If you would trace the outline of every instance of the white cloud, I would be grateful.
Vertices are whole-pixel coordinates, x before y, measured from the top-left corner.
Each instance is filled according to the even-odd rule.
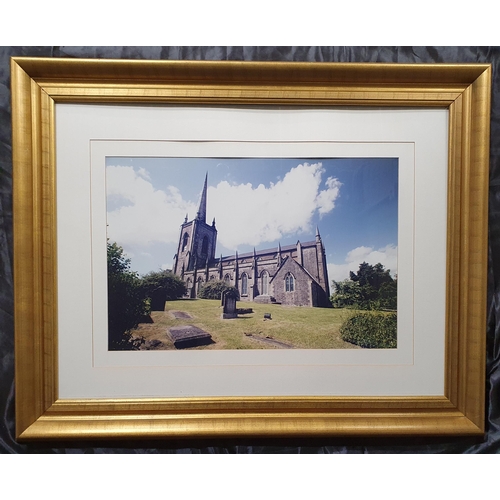
[[[149,173],[145,168],[141,167],[138,170],[137,174],[143,178],[147,180],[151,180]]]
[[[331,211],[335,207],[334,203],[337,198],[339,194],[339,189],[341,184],[336,178],[328,177],[325,183],[328,189],[320,191],[317,197],[319,214],[323,215]]]
[[[236,249],[241,245],[248,244],[256,247],[261,243],[274,241],[292,233],[313,231],[312,218],[314,214],[323,215],[333,210],[341,185],[337,179],[330,177],[322,182],[324,171],[321,163],[309,164],[305,163],[291,169],[281,180],[268,185],[232,184],[222,180],[217,186],[208,188],[208,224],[216,216],[219,242],[228,249]],[[192,219],[198,208],[197,204],[186,201],[177,187],[169,186],[165,190],[157,189],[151,182],[147,170],[118,165],[106,167],[107,194],[110,208],[107,214],[108,237],[123,246],[128,255],[144,255],[154,243],[177,244],[180,226],[186,214]]]
[[[179,236],[179,227],[184,219],[186,213],[196,213],[195,205],[184,200],[177,188],[169,185],[165,191],[156,189],[147,178],[147,172],[136,172],[131,166],[109,166],[106,170],[107,194],[110,200],[118,200],[122,203],[120,207],[107,213],[108,236],[112,241],[116,241],[130,252],[133,247],[147,247],[154,243],[177,243]]]
[[[372,265],[379,263],[383,265],[385,269],[390,269],[392,277],[397,274],[397,246],[390,244],[383,248],[376,250],[370,247],[360,246],[348,252],[344,264],[337,265],[331,263],[327,264],[328,270],[329,280],[340,281],[349,278],[349,271],[356,272],[362,262],[366,262]]]
[[[274,241],[288,234],[299,232],[311,232],[312,217],[317,211],[321,216],[333,210],[338,197],[341,184],[337,179],[329,177],[321,189],[323,169],[321,163],[309,164],[305,163],[291,169],[281,180],[268,186],[261,184],[255,187],[251,184],[232,185],[225,181],[221,182],[215,187],[210,187],[208,191],[208,206],[210,217],[216,216],[219,242],[227,248],[234,249],[243,244],[255,246],[267,241]]]

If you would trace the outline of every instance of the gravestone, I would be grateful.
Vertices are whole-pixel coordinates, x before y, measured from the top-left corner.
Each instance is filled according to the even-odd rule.
[[[228,319],[237,318],[236,304],[236,300],[232,293],[226,291],[222,292],[222,304],[223,308],[222,319]]]
[[[189,313],[182,311],[170,311],[171,315],[176,319],[182,320],[187,319],[192,319],[192,317]]]
[[[175,347],[178,349],[201,346],[214,343],[209,333],[193,325],[184,325],[182,326],[172,327],[168,330]]]

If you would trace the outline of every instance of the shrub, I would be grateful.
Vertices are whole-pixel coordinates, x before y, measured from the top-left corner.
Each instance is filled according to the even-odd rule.
[[[361,312],[352,314],[343,324],[340,329],[340,333],[341,339],[364,348],[397,348],[397,313],[391,313]]]
[[[231,296],[238,300],[239,300],[239,294],[237,289],[229,285],[221,280],[212,280],[203,284],[200,288],[198,292],[198,297],[204,299],[208,299],[221,300],[222,293],[227,290]]]
[[[141,281],[137,274],[130,270],[130,259],[126,259],[123,249],[115,243],[107,243],[108,287],[108,346],[110,350],[133,349],[137,347],[131,339],[130,330],[136,327],[144,315],[148,313],[146,300],[141,285]]]
[[[163,311],[165,307],[165,300],[175,300],[181,297],[186,293],[186,289],[185,285],[181,279],[170,271],[158,271],[156,272],[151,272],[142,277],[141,285],[145,296],[149,298],[151,310],[156,311]]]

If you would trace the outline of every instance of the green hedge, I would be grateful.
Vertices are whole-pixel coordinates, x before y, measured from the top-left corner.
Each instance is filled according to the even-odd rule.
[[[364,348],[397,348],[397,313],[388,313],[388,314],[373,312],[362,312],[355,313],[346,320],[342,325],[340,329],[340,335],[343,340]]]
[[[175,275],[170,271],[165,271],[154,271],[149,273],[142,277],[141,285],[144,294],[149,300],[151,311],[164,311],[166,301],[172,301],[182,297],[187,291],[184,283],[181,278]]]
[[[239,294],[237,289],[229,285],[225,282],[221,280],[211,280],[201,285],[199,290],[197,294],[198,298],[206,299],[221,300],[222,293],[227,290],[231,296],[238,300],[239,300]]]

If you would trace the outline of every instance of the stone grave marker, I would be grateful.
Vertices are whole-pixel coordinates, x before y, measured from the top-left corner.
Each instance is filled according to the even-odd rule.
[[[236,300],[234,296],[226,291],[224,291],[222,295],[222,302],[223,308],[222,319],[228,319],[237,318],[236,304]]]
[[[184,325],[182,326],[172,327],[168,330],[175,347],[178,349],[201,346],[214,343],[210,334],[195,326],[191,325]]]

